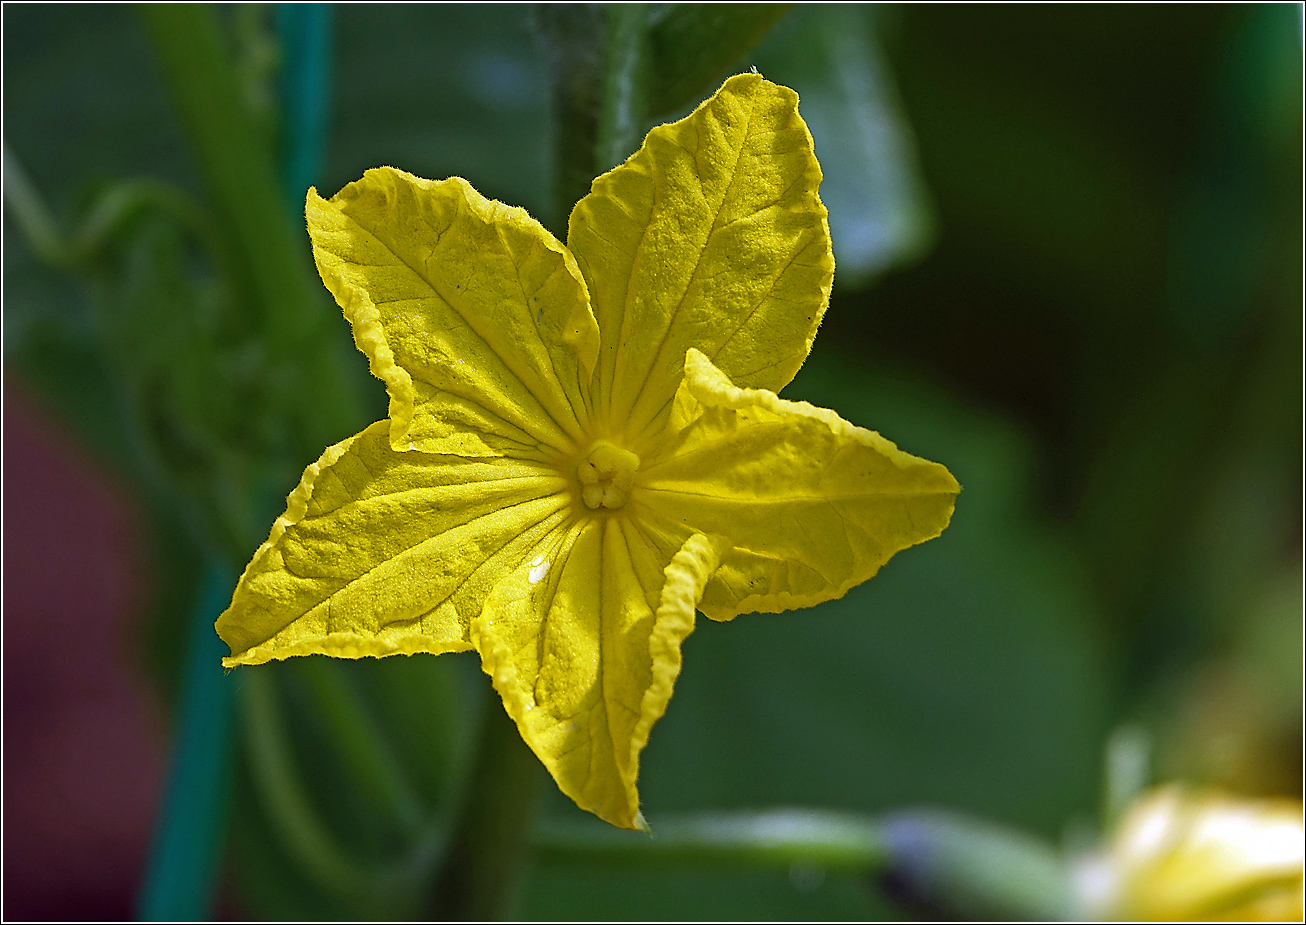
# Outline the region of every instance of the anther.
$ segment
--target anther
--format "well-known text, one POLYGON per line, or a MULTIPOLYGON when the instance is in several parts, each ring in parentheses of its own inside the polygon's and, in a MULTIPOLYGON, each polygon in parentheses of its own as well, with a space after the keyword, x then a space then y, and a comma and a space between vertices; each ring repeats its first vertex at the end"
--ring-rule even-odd
POLYGON ((577 464, 576 474, 581 486, 581 496, 586 506, 592 510, 605 509, 614 510, 623 506, 627 501, 640 460, 637 455, 605 441, 597 441, 586 457, 577 464))

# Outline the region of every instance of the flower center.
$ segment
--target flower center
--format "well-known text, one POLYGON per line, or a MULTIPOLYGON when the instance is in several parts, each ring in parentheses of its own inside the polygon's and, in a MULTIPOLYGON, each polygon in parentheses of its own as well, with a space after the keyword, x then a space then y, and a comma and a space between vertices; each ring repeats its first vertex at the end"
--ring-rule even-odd
POLYGON ((620 508, 626 503, 640 461, 637 455, 602 440, 595 443, 587 455, 577 466, 577 477, 580 481, 582 498, 587 507, 594 510, 602 508, 613 510, 620 508))

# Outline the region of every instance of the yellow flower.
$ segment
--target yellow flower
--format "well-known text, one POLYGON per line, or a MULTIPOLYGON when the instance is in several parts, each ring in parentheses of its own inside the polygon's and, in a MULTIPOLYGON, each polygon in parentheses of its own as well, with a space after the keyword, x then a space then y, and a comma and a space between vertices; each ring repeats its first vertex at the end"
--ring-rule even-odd
POLYGON ((714 620, 804 607, 841 596, 905 547, 937 536, 948 523, 959 486, 944 467, 911 456, 829 411, 776 397, 804 362, 828 300, 834 270, 826 213, 816 193, 822 176, 793 92, 748 73, 734 77, 684 121, 655 128, 627 163, 598 178, 571 215, 566 247, 522 210, 484 199, 459 177, 433 183, 390 168, 374 169, 327 201, 309 191, 306 215, 319 271, 353 327, 355 341, 390 394, 389 418, 330 448, 307 471, 244 574, 216 629, 232 650, 227 667, 314 653, 348 657, 475 650, 523 737, 570 798, 614 825, 643 828, 636 785, 640 753, 670 697, 697 608, 714 620))
POLYGON ((1237 799, 1215 792, 1198 794, 1172 784, 1146 794, 1129 807, 1105 854, 1078 865, 1076 880, 1087 913, 1095 917, 1119 920, 1300 921, 1303 916, 1303 846, 1306 842, 1300 801, 1284 799, 1237 799))

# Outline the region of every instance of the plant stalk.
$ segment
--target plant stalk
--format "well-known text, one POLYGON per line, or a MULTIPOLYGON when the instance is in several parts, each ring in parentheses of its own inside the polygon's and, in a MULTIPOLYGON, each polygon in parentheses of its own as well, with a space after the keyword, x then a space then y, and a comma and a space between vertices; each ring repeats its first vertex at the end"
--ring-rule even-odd
POLYGON ((541 859, 556 863, 650 866, 691 866, 787 867, 805 865, 863 875, 880 872, 890 857, 881 826, 876 820, 851 813, 793 809, 758 812, 710 813, 663 817, 649 835, 622 831, 590 822, 542 826, 534 842, 541 859))
POLYGON ((610 4, 607 11, 607 27, 602 82, 602 99, 595 144, 594 171, 603 173, 619 165, 638 148, 642 140, 647 106, 647 77, 649 65, 646 49, 647 39, 648 5, 643 3, 610 4))
POLYGON ((238 273, 237 284, 244 297, 244 323, 260 333, 288 376, 305 380, 285 388, 288 393, 313 395, 312 405, 297 408, 286 424, 299 431, 297 454, 310 457, 355 430, 363 415, 349 375, 331 337, 334 313, 327 311, 318 292, 308 258, 308 244, 286 213, 272 153, 262 144, 225 52, 214 9, 204 5, 147 4, 138 8, 166 79, 238 273))
POLYGON ((544 771, 538 759, 525 744, 514 722, 506 713, 495 690, 487 682, 481 715, 479 741, 470 783, 445 866, 435 890, 433 916, 445 920, 496 921, 511 917, 528 859, 534 832, 537 800, 544 771))

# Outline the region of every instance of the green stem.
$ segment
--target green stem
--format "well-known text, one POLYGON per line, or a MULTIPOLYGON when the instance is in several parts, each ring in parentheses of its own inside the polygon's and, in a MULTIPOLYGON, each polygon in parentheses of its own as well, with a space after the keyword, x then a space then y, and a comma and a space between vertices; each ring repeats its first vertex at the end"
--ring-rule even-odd
POLYGON ((604 7, 594 4, 539 4, 536 9, 537 27, 548 59, 553 81, 555 178, 553 214, 545 222, 559 239, 565 240, 569 215, 575 203, 588 193, 594 174, 599 117, 602 101, 606 15, 604 7))
POLYGON ((285 392, 313 395, 311 407, 300 411, 296 419, 305 454, 313 454, 356 428, 362 413, 352 388, 353 377, 342 369, 342 356, 331 340, 333 314, 325 310, 309 265, 307 240, 285 214, 271 152, 262 143, 227 58, 213 8, 198 4, 145 4, 139 8, 191 144, 197 164, 239 272, 237 286, 244 295, 245 323, 262 334, 273 354, 285 363, 286 373, 306 378, 298 389, 286 384, 285 392))
POLYGON ((873 818, 851 813, 791 810, 663 817, 650 837, 616 830, 591 822, 547 825, 536 834, 535 846, 539 860, 561 864, 657 866, 815 867, 892 884, 894 898, 929 918, 1058 920, 1075 917, 1066 858, 1053 846, 1028 833, 997 823, 940 810, 920 809, 873 818))
POLYGON ((448 856, 448 862, 437 885, 433 912, 446 920, 500 921, 511 915, 531 844, 538 793, 543 771, 539 761, 523 741, 517 727, 506 714, 494 689, 487 684, 478 746, 470 784, 448 856))
POLYGON ((261 811, 296 865, 321 889, 342 902, 359 918, 409 919, 429 891, 434 870, 447 845, 448 831, 441 819, 423 820, 417 798, 384 741, 359 725, 367 722, 350 691, 329 673, 339 667, 323 659, 308 659, 294 663, 334 730, 347 762, 371 776, 367 783, 385 790, 407 816, 419 818, 410 825, 404 850, 382 861, 362 861, 352 856, 326 824, 306 789, 285 726, 275 675, 291 666, 242 668, 241 717, 250 774, 261 811), (325 670, 314 678, 315 668, 304 672, 304 666, 315 663, 325 670))
POLYGON ((595 173, 603 173, 620 164, 637 149, 642 140, 646 111, 648 57, 646 53, 646 39, 649 5, 641 3, 609 4, 602 82, 602 99, 595 145, 595 173))
POLYGON ((649 17, 648 4, 545 4, 537 10, 537 23, 550 63, 554 85, 556 179, 555 184, 555 212, 549 223, 555 234, 565 239, 568 217, 575 203, 589 192, 593 177, 621 163, 640 143, 646 115, 647 77, 650 67, 646 52, 649 17))
POLYGON ((360 918, 406 919, 426 889, 431 869, 443 843, 442 834, 435 826, 415 831, 408 850, 384 863, 363 863, 351 857, 317 813, 305 788, 289 743, 274 677, 277 668, 242 668, 243 684, 240 689, 242 727, 250 772, 261 811, 298 867, 321 889, 342 902, 360 918))
POLYGON ((551 824, 538 831, 535 844, 539 859, 559 863, 631 864, 773 866, 809 865, 861 874, 879 872, 890 858, 880 827, 874 820, 846 813, 799 810, 778 810, 768 812, 689 815, 662 817, 650 836, 622 831, 592 823, 551 824))
POLYGON ((248 275, 243 282, 251 301, 265 316, 259 319, 276 341, 285 342, 312 329, 308 281, 300 266, 304 257, 282 211, 274 167, 250 116, 227 58, 213 8, 204 5, 148 4, 138 8, 151 37, 211 199, 248 275))

